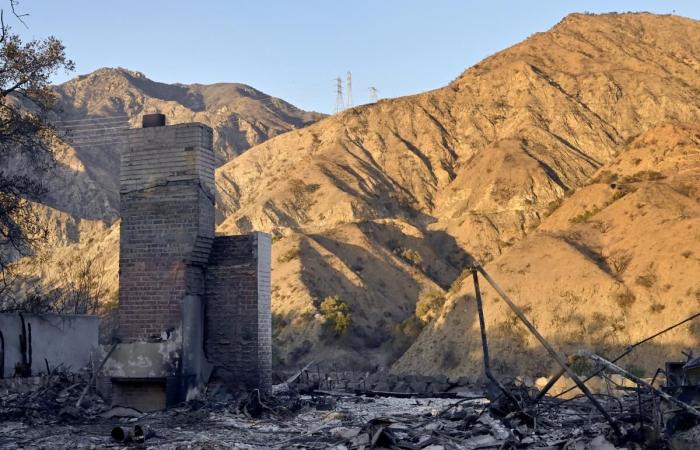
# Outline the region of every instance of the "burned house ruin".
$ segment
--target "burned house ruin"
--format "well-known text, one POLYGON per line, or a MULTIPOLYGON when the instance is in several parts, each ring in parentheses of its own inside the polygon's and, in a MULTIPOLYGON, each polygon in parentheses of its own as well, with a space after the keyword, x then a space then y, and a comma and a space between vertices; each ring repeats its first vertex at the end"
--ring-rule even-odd
POLYGON ((118 327, 114 346, 103 351, 111 352, 102 374, 103 392, 112 397, 112 403, 148 410, 158 409, 190 398, 204 383, 216 383, 232 389, 259 389, 266 393, 271 387, 270 235, 258 232, 239 236, 215 236, 215 207, 214 158, 211 129, 199 122, 166 126, 164 115, 144 115, 143 128, 129 130, 121 162, 120 197, 121 217, 118 327))

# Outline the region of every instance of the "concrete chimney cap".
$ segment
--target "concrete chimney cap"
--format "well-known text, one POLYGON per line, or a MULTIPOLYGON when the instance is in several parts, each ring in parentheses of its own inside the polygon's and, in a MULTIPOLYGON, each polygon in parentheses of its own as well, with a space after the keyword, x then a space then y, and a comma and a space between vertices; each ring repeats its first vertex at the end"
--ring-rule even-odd
POLYGON ((166 119, 164 114, 156 113, 151 114, 147 114, 143 115, 142 120, 142 128, 156 127, 165 126, 166 119))

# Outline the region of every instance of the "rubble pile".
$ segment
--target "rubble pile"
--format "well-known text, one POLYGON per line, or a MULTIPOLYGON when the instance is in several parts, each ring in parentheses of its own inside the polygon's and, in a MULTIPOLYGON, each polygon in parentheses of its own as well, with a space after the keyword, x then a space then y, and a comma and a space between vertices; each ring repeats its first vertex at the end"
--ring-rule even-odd
POLYGON ((104 400, 99 396, 94 394, 83 394, 89 380, 81 374, 72 374, 60 372, 54 372, 50 375, 22 378, 0 379, 0 422, 20 420, 28 424, 32 424, 40 422, 62 422, 94 420, 98 413, 105 408, 104 400))
POLYGON ((463 398, 436 398, 356 395, 351 393, 326 393, 300 394, 298 388, 304 388, 304 377, 297 377, 288 390, 273 397, 264 397, 256 391, 237 397, 222 389, 212 389, 197 399, 163 411, 145 413, 129 408, 109 406, 89 392, 76 407, 87 382, 84 377, 56 374, 49 377, 4 380, 0 408, 0 447, 12 449, 27 448, 92 448, 215 449, 224 448, 275 449, 298 448, 312 449, 329 448, 340 450, 383 448, 434 450, 449 449, 606 449, 625 448, 692 449, 700 429, 689 422, 670 435, 659 417, 659 399, 651 393, 633 389, 620 390, 617 396, 596 394, 598 400, 620 428, 622 434, 617 436, 610 424, 584 396, 565 399, 546 397, 535 403, 537 390, 514 384, 505 386, 519 403, 514 403, 498 393, 489 400, 475 391, 457 394, 463 398))
MULTIPOLYGON (((474 385, 468 377, 460 377, 450 378, 444 375, 436 375, 432 376, 409 374, 400 375, 386 372, 360 372, 336 370, 328 370, 315 365, 306 370, 299 377, 297 389, 303 392, 311 392, 315 390, 326 392, 349 393, 372 395, 388 394, 432 397, 437 396, 453 397, 460 393, 468 392, 474 385)), ((291 374, 278 374, 284 378, 291 374)))

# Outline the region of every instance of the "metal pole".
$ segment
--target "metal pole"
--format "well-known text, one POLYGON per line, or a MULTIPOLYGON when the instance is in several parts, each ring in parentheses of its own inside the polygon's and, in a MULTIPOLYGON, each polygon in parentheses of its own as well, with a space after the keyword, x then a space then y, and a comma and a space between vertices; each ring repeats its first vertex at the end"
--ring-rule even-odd
POLYGON ((534 326, 527 318, 523 312, 508 296, 483 268, 481 265, 477 264, 475 268, 480 272, 517 316, 537 339, 550 355, 570 377, 591 402, 600 412, 610 424, 615 433, 620 436, 621 432, 614 420, 593 395, 589 389, 571 369, 567 364, 565 360, 538 331, 534 326))
POLYGON ((490 358, 487 338, 485 321, 481 296, 478 280, 478 275, 476 271, 472 271, 475 295, 480 327, 482 347, 485 376, 501 390, 501 391, 517 408, 522 409, 515 396, 502 385, 491 372, 490 363, 490 358))
POLYGON ((75 404, 76 408, 80 408, 82 403, 83 398, 84 398, 91 386, 95 381, 99 372, 100 372, 115 350, 121 341, 115 338, 113 340, 113 344, 111 348, 100 364, 96 371, 94 371, 88 383, 85 387, 75 404))
POLYGON ((554 385, 566 372, 566 368, 561 368, 547 383, 534 399, 535 402, 539 402, 547 393, 554 385))

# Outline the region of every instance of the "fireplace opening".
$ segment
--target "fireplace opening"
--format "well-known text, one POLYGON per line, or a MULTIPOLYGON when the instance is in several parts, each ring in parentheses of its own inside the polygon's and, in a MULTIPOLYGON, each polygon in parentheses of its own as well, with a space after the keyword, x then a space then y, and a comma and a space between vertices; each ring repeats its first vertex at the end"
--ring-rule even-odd
POLYGON ((145 412, 160 410, 165 409, 167 402, 167 382, 166 378, 112 378, 112 404, 134 408, 140 411, 145 412))

